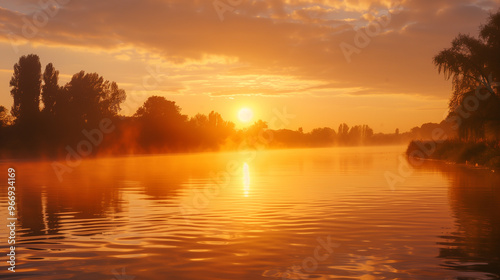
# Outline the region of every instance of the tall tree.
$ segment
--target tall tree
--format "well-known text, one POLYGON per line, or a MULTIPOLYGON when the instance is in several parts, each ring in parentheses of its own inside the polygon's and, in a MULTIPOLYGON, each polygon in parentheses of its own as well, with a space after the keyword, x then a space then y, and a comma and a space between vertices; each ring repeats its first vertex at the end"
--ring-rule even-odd
POLYGON ((138 118, 142 131, 139 140, 140 144, 146 149, 156 149, 160 151, 173 150, 179 150, 184 144, 187 137, 185 130, 187 116, 180 114, 181 108, 176 105, 174 101, 170 101, 161 96, 150 96, 145 102, 136 112, 134 116, 138 118))
POLYGON ((450 111, 454 111, 462 102, 466 94, 474 90, 481 85, 493 92, 489 77, 491 73, 488 63, 488 47, 483 41, 467 35, 459 34, 452 42, 452 47, 444 50, 434 57, 434 63, 438 68, 438 72, 444 74, 446 79, 452 78, 453 93, 449 103, 450 111))
POLYGON ((58 86, 58 81, 59 71, 55 70, 55 69, 52 63, 49 63, 46 67, 43 76, 43 83, 41 97, 42 95, 42 100, 44 105, 43 112, 47 114, 53 115, 55 112, 55 104, 61 89, 59 85, 58 86))
POLYGON ((77 124, 94 126, 103 118, 116 116, 120 109, 120 104, 125 100, 126 96, 125 91, 119 88, 115 82, 110 82, 106 80, 101 76, 96 73, 86 73, 82 71, 73 76, 70 82, 66 84, 63 91, 58 99, 61 106, 56 104, 57 111, 63 112, 63 115, 67 115, 77 124))
POLYGON ((339 125, 337 136, 338 135, 337 139, 338 138, 339 143, 341 143, 345 144, 349 139, 349 130, 350 130, 348 125, 344 123, 343 123, 339 125))
POLYGON ((500 18, 500 12, 490 15, 489 19, 487 24, 481 26, 480 33, 480 37, 485 43, 488 47, 488 59, 489 63, 488 65, 492 73, 493 77, 496 81, 500 81, 500 18))
POLYGON ((450 111, 455 110, 461 103, 466 95, 480 86, 495 94, 495 82, 500 81, 500 11, 489 17, 487 24, 481 26, 479 38, 475 38, 468 35, 459 34, 452 42, 452 46, 442 51, 434 57, 434 64, 438 67, 438 71, 443 73, 446 79, 452 78, 453 88, 453 94, 450 100, 450 111))
POLYGON ((336 133, 333 128, 325 127, 323 128, 317 128, 313 129, 310 133, 311 143, 314 146, 325 146, 332 145, 334 141, 336 134, 336 133))
POLYGON ((37 118, 39 112, 41 84, 41 64, 38 56, 34 54, 31 54, 26 56, 22 56, 19 60, 19 62, 14 65, 14 73, 10 81, 11 93, 14 99, 14 104, 11 111, 12 115, 16 118, 16 122, 23 123, 29 123, 33 121, 37 118))
POLYGON ((467 118, 462 113, 459 117, 461 120, 461 125, 459 129, 459 137, 465 139, 476 140, 484 137, 484 127, 489 122, 500 122, 500 116, 497 112, 500 110, 497 83, 500 79, 500 11, 495 14, 491 15, 487 23, 480 28, 480 36, 476 38, 467 35, 459 34, 452 42, 452 46, 442 51, 434 57, 434 64, 438 67, 438 71, 443 73, 446 79, 452 78, 453 92, 449 102, 450 116, 458 116, 458 111, 466 106, 467 98, 473 98, 477 89, 483 94, 490 92, 489 97, 485 100, 478 101, 478 105, 476 109, 471 112, 467 112, 467 118))
POLYGON ((146 119, 150 120, 167 121, 171 122, 182 121, 186 121, 186 116, 181 115, 180 111, 181 111, 180 107, 176 105, 174 101, 169 101, 163 97, 157 96, 150 96, 145 102, 136 112, 135 115, 137 117, 146 119))

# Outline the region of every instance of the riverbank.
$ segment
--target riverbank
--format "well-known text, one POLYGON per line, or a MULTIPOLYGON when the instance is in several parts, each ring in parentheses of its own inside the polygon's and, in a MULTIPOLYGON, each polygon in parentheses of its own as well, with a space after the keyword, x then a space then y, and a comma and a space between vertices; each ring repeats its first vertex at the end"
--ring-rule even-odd
POLYGON ((484 141, 480 142, 468 142, 457 140, 448 140, 440 143, 432 141, 412 141, 408 146, 406 153, 409 156, 420 158, 442 160, 455 163, 472 165, 477 166, 482 166, 494 169, 500 169, 500 142, 492 141, 488 142, 484 141))

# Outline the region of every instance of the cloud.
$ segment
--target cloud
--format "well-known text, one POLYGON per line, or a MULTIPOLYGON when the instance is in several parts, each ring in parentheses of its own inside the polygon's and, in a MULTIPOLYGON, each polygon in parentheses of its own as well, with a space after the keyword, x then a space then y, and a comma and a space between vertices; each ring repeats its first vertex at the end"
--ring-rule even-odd
MULTIPOLYGON (((479 24, 485 22, 488 12, 497 10, 500 1, 448 0, 390 1, 348 0, 341 1, 335 0, 310 1, 302 0, 244 0, 231 11, 226 11, 221 22, 211 0, 149 0, 69 1, 59 9, 52 9, 52 15, 35 1, 21 0, 15 5, 0 1, 1 34, 0 41, 18 44, 26 43, 57 47, 95 49, 112 53, 118 60, 128 60, 132 56, 122 50, 129 48, 160 54, 168 61, 179 64, 195 61, 200 65, 208 63, 206 57, 224 58, 217 63, 228 65, 229 69, 220 70, 222 75, 258 75, 285 76, 297 82, 303 81, 306 89, 311 80, 335 94, 340 87, 362 89, 354 94, 387 93, 402 94, 447 95, 442 77, 438 76, 431 62, 433 54, 449 45, 451 39, 460 32, 476 34, 479 24), (391 14, 389 22, 378 35, 371 38, 369 44, 351 57, 352 61, 348 64, 340 47, 342 42, 355 46, 356 29, 361 30, 385 14, 391 14), (390 13, 399 2, 401 7, 397 14, 390 13), (42 19, 41 12, 47 15, 46 24, 42 19)), ((277 88, 258 84, 261 94, 274 94, 285 92, 299 93, 304 92, 277 88)), ((232 91, 230 84, 229 89, 213 91, 215 95, 232 91)), ((249 88, 238 91, 245 94, 253 91, 249 88)))

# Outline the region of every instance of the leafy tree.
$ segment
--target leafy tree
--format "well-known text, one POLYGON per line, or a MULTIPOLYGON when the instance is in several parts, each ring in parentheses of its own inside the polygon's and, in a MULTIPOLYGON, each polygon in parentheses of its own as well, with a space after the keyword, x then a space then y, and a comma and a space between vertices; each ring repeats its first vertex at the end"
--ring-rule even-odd
POLYGON ((339 125, 338 132, 338 141, 341 143, 345 143, 348 141, 349 133, 349 127, 347 124, 343 123, 339 125))
POLYGON ((14 65, 14 73, 10 81, 11 90, 11 94, 14 100, 14 104, 11 111, 12 115, 16 118, 16 122, 25 123, 30 123, 37 119, 39 111, 41 84, 41 64, 38 56, 34 54, 31 54, 26 56, 22 56, 19 60, 19 62, 14 65))
POLYGON ((186 141, 189 137, 186 133, 186 126, 187 116, 180 114, 181 108, 173 102, 159 96, 150 96, 145 102, 136 112, 134 116, 139 119, 142 132, 139 140, 141 145, 147 150, 166 151, 178 150, 186 147, 185 146, 186 141))
POLYGON ((102 118, 113 117, 117 115, 120 109, 120 104, 125 100, 126 96, 125 91, 119 88, 115 82, 110 82, 106 80, 101 76, 96 73, 86 73, 82 71, 73 76, 70 82, 66 84, 62 93, 56 100, 56 114, 60 113, 59 118, 67 117, 71 120, 73 124, 86 126, 84 125, 96 126, 102 118))
POLYGON ((354 144, 359 145, 361 142, 363 135, 362 127, 358 125, 351 127, 348 134, 349 144, 354 144))
POLYGON ((452 47, 444 50, 434 57, 434 63, 438 68, 438 72, 444 74, 446 79, 452 78, 453 93, 449 103, 450 111, 454 111, 462 102, 466 94, 476 89, 478 85, 482 85, 493 92, 489 77, 488 77, 491 72, 488 68, 488 46, 482 41, 467 35, 461 34, 452 41, 452 47))
POLYGON ((46 67, 43 76, 43 82, 41 97, 42 95, 42 100, 44 105, 43 112, 47 114, 54 115, 55 113, 55 104, 61 91, 61 87, 58 85, 58 81, 59 71, 55 70, 55 69, 52 63, 49 63, 46 67))
POLYGON ((312 130, 310 134, 311 140, 313 146, 325 146, 332 145, 334 141, 336 134, 334 130, 328 127, 323 127, 325 128, 316 128, 312 130))
POLYGON ((339 125, 338 134, 341 135, 347 135, 349 131, 349 126, 347 124, 343 123, 339 125))
POLYGON ((461 124, 459 130, 459 136, 463 139, 477 140, 484 137, 484 127, 487 122, 496 122, 500 121, 500 116, 498 112, 500 108, 496 82, 500 80, 500 11, 498 13, 491 15, 487 24, 481 26, 480 35, 477 39, 468 35, 459 34, 452 42, 452 46, 442 51, 434 57, 434 64, 438 67, 438 71, 443 73, 446 79, 452 78, 453 92, 449 102, 450 117, 458 116, 461 120, 461 124), (466 114, 459 114, 458 111, 466 107, 467 98, 472 98, 476 93, 477 90, 483 95, 488 92, 490 96, 487 100, 478 100, 478 104, 477 108, 466 114))
POLYGON ((3 106, 0 106, 0 128, 3 127, 10 125, 11 121, 11 117, 9 116, 7 108, 3 106))
POLYGON ((495 13, 490 16, 487 24, 481 26, 480 33, 480 37, 487 47, 488 55, 488 66, 492 73, 493 77, 496 81, 500 81, 500 25, 500 12, 495 13))
POLYGON ((213 139, 211 144, 213 148, 221 144, 225 141, 227 137, 234 133, 235 124, 229 121, 225 121, 219 113, 212 111, 208 116, 208 122, 210 134, 209 138, 213 139))
POLYGON ((372 128, 371 128, 367 125, 362 125, 361 128, 361 137, 363 141, 369 140, 374 134, 374 132, 372 128))
POLYGON ((208 125, 208 118, 206 115, 198 113, 193 117, 190 120, 190 122, 193 126, 198 127, 207 127, 208 125))
POLYGON ((203 149, 210 149, 212 150, 217 148, 226 141, 228 137, 234 134, 234 123, 224 120, 220 114, 214 111, 211 111, 208 116, 203 114, 198 114, 191 118, 189 124, 190 144, 203 149))
POLYGON ((145 102, 136 112, 134 116, 144 119, 154 120, 158 120, 165 121, 163 120, 174 121, 184 121, 186 118, 186 116, 181 115, 180 110, 181 111, 180 107, 176 105, 174 101, 170 101, 163 97, 157 96, 150 96, 145 102))
POLYGON ((247 128, 247 133, 252 136, 259 136, 257 135, 266 129, 268 129, 268 123, 259 119, 255 122, 251 126, 247 128))

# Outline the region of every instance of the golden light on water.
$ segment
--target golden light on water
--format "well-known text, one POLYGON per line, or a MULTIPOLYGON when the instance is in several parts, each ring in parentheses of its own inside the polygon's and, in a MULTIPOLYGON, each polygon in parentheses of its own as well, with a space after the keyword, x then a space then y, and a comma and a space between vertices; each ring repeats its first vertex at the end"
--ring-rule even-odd
POLYGON ((243 184, 244 196, 247 197, 248 197, 250 188, 250 178, 249 167, 247 163, 244 163, 243 166, 243 184))

